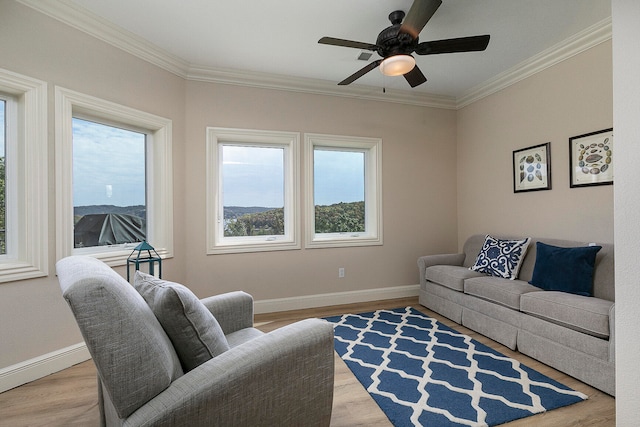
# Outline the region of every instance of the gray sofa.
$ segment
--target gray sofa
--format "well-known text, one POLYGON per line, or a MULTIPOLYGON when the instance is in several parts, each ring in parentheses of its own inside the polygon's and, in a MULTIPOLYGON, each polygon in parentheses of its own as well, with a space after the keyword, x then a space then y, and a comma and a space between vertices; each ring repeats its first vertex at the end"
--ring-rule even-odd
MULTIPOLYGON (((564 292, 543 290, 528 283, 532 278, 536 259, 536 242, 561 247, 589 246, 589 242, 532 238, 516 280, 495 277, 470 270, 483 246, 485 235, 473 235, 465 242, 462 253, 424 256, 418 259, 420 278, 420 304, 452 320, 484 335, 500 343, 549 365, 611 395, 615 395, 614 276, 614 253, 612 244, 598 244, 601 248, 596 257, 593 281, 593 296, 589 297, 564 292)), ((508 239, 515 237, 494 235, 495 238, 508 239)))

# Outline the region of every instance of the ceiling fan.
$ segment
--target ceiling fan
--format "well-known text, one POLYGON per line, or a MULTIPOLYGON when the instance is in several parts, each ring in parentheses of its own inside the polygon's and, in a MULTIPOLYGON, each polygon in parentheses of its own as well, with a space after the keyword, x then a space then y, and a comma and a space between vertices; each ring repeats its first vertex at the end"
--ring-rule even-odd
POLYGON ((418 55, 429 55, 447 53, 477 51, 484 51, 488 46, 490 35, 484 35, 423 42, 419 43, 419 34, 424 27, 441 5, 442 0, 415 0, 405 18, 404 11, 398 10, 390 13, 389 18, 392 25, 386 28, 379 33, 375 44, 328 37, 322 37, 317 43, 374 51, 378 53, 383 59, 375 60, 342 81, 337 85, 347 85, 353 82, 378 66, 383 74, 391 76, 403 75, 411 87, 415 87, 427 81, 411 54, 414 52, 418 55))

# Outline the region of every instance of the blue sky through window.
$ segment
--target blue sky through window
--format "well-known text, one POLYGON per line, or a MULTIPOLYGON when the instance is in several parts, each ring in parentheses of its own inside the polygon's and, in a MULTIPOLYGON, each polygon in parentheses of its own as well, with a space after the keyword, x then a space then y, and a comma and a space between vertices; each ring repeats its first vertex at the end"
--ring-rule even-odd
POLYGON ((130 131, 85 120, 73 118, 73 196, 74 206, 104 205, 127 206, 146 205, 145 190, 145 148, 146 134, 130 131))
POLYGON ((356 151, 329 150, 316 148, 314 152, 314 205, 329 205, 341 202, 353 202, 364 201, 364 182, 365 178, 364 163, 364 153, 356 151))
MULTIPOLYGON (((74 206, 103 205, 128 206, 145 205, 145 134, 134 132, 81 119, 73 118, 73 194, 74 206)), ((254 206, 278 208, 284 206, 284 150, 279 148, 231 145, 225 145, 223 157, 223 182, 224 206, 254 206)), ((314 152, 314 196, 316 205, 329 205, 341 202, 364 201, 364 153, 316 148, 314 152)))
POLYGON ((282 208, 284 204, 284 148, 232 145, 223 145, 223 206, 259 207, 282 208))
MULTIPOLYGON (((283 150, 279 148, 253 147, 236 145, 225 145, 223 151, 223 188, 224 206, 237 206, 250 207, 255 206, 276 208, 284 206, 284 185, 283 150)), ((364 201, 364 153, 360 152, 314 149, 314 165, 315 205, 329 205, 341 202, 364 201)))

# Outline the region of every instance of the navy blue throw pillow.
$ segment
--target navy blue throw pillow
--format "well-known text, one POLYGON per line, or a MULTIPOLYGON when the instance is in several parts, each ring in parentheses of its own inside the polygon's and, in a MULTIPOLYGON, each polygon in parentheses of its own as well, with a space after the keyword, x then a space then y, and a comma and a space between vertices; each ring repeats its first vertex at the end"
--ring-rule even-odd
POLYGON ((529 283, 544 290, 565 292, 585 296, 592 296, 593 280, 593 272, 597 253, 601 248, 601 246, 574 247, 570 248, 559 247, 537 242, 536 247, 536 260, 532 277, 529 283))

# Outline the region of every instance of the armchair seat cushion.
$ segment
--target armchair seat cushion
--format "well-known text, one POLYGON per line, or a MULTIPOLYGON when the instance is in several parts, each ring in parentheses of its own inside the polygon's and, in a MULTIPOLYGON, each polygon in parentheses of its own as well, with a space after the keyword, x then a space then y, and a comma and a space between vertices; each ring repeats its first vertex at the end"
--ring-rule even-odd
POLYGON ((226 335, 227 340, 230 348, 233 348, 246 342, 264 335, 263 332, 255 328, 251 327, 252 328, 245 328, 231 333, 226 335))
POLYGON ((173 344, 185 372, 189 371, 210 359, 226 351, 230 348, 222 329, 213 315, 195 295, 183 285, 159 279, 151 275, 137 271, 134 278, 134 287, 141 294, 157 318, 173 344))

